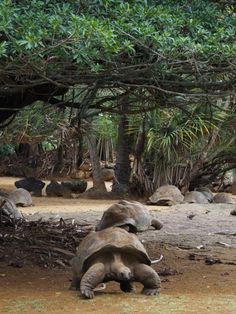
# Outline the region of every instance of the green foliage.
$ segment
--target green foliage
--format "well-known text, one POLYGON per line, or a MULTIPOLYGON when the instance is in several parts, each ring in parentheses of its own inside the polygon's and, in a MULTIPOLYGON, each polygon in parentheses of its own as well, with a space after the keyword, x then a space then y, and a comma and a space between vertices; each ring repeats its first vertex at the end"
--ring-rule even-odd
POLYGON ((232 147, 236 137, 233 125, 229 122, 231 115, 223 111, 216 110, 203 112, 205 111, 200 110, 201 106, 193 107, 188 114, 176 109, 168 110, 164 109, 160 109, 155 112, 154 118, 149 120, 150 126, 148 133, 147 151, 150 153, 154 151, 157 158, 164 158, 166 161, 175 163, 178 162, 183 162, 187 160, 195 161, 203 149, 207 144, 211 135, 212 131, 220 126, 219 140, 218 140, 216 149, 214 146, 215 151, 219 150, 220 151, 224 150, 225 145, 224 142, 227 141, 228 147, 232 147), (229 143, 229 133, 231 133, 232 139, 231 143, 229 143))
POLYGON ((13 154, 15 150, 15 146, 11 144, 4 144, 6 145, 1 145, 0 148, 0 157, 2 157, 9 156, 13 154))
POLYGON ((19 112, 14 120, 8 127, 3 130, 3 133, 0 138, 1 142, 9 142, 17 144, 17 141, 25 136, 29 139, 35 136, 40 136, 48 138, 53 140, 53 136, 58 128, 58 123, 63 120, 66 116, 64 110, 60 110, 50 107, 52 106, 46 106, 40 102, 36 102, 33 106, 27 107, 23 110, 19 112))
POLYGON ((164 58, 179 59, 187 59, 192 58, 206 60, 212 59, 219 62, 236 54, 235 36, 236 20, 233 10, 230 6, 223 7, 212 1, 194 0, 190 2, 185 0, 177 1, 170 0, 162 1, 122 1, 118 0, 90 1, 50 1, 26 0, 17 2, 9 0, 3 0, 0 4, 0 31, 5 37, 1 42, 0 53, 2 57, 27 59, 41 63, 53 57, 73 60, 82 67, 89 67, 93 71, 98 71, 105 67, 114 66, 111 62, 121 62, 130 64, 156 58, 161 54, 164 58))
POLYGON ((101 114, 93 120, 93 125, 99 137, 105 139, 112 139, 114 144, 117 140, 117 129, 118 117, 105 114, 101 114))

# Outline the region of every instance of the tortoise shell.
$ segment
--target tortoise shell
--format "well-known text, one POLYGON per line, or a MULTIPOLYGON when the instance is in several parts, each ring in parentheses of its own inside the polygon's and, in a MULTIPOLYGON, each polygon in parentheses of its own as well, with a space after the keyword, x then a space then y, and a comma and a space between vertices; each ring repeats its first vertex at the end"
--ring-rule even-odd
POLYGON ((190 203, 205 204, 209 203, 207 198, 202 192, 196 191, 189 191, 191 192, 187 192, 184 197, 183 203, 190 203))
POLYGON ((164 185, 160 187, 153 193, 153 195, 149 197, 149 202, 150 204, 163 205, 173 205, 179 203, 183 201, 184 197, 181 193, 181 192, 176 186, 172 185, 164 185))
POLYGON ((8 198, 12 201, 13 201, 15 205, 27 206, 31 206, 32 204, 32 198, 30 193, 26 190, 22 188, 18 188, 9 193, 9 194, 8 198))
POLYGON ((217 194, 213 197, 213 203, 219 203, 234 204, 234 201, 232 197, 229 193, 222 192, 217 194))
MULTIPOLYGON (((76 252, 76 257, 74 258, 74 262, 76 262, 77 273, 82 275, 87 269, 87 265, 86 264, 89 258, 99 253, 101 254, 107 252, 117 251, 129 254, 138 256, 142 263, 149 265, 151 265, 151 261, 143 245, 134 234, 130 233, 123 229, 116 227, 112 227, 97 232, 93 232, 86 236, 81 242, 76 252)), ((73 260, 71 264, 73 265, 73 260)))
POLYGON ((117 203, 111 206, 104 212, 100 222, 96 227, 97 232, 98 231, 112 226, 117 227, 128 225, 131 227, 131 232, 143 231, 148 229, 152 222, 152 218, 148 209, 144 205, 140 203, 135 201, 130 201, 122 200, 117 203))

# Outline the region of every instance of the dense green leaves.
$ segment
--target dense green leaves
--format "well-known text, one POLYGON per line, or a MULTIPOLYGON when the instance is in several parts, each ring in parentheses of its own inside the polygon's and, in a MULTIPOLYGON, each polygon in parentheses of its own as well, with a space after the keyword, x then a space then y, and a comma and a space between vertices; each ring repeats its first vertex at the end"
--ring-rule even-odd
POLYGON ((164 58, 179 59, 199 58, 204 61, 213 58, 219 61, 236 54, 235 40, 236 20, 234 13, 228 8, 221 10, 216 4, 209 1, 162 1, 158 2, 140 1, 69 1, 65 2, 59 1, 17 1, 3 0, 0 5, 0 31, 5 36, 1 44, 7 46, 7 53, 9 57, 26 56, 30 59, 43 59, 51 57, 59 57, 68 58, 82 65, 90 65, 93 70, 95 64, 110 66, 109 62, 136 63, 134 57, 141 62, 149 61, 160 55, 164 58))

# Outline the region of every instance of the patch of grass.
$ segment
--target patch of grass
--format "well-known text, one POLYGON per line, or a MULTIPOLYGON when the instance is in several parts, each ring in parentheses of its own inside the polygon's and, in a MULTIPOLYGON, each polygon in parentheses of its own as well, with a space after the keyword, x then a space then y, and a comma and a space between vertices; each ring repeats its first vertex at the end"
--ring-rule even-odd
POLYGON ((19 313, 23 314, 25 313, 29 313, 30 308, 31 309, 38 312, 45 312, 45 307, 48 303, 49 302, 43 299, 35 299, 29 300, 24 298, 22 299, 12 300, 8 300, 7 305, 1 310, 3 314, 4 313, 18 314, 19 313))

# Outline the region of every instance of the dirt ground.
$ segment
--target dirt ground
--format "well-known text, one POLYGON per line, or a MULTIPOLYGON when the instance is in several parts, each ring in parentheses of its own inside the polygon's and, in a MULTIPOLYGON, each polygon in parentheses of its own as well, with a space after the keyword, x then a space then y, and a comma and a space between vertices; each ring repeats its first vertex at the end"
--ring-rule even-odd
MULTIPOLYGON (((0 247, 0 313, 99 313, 118 313, 122 314, 131 313, 186 313, 216 313, 236 313, 236 217, 230 215, 230 211, 236 208, 236 205, 223 204, 191 205, 182 204, 170 207, 147 206, 155 216, 163 222, 164 226, 160 231, 148 230, 138 236, 145 246, 151 258, 156 259, 162 254, 164 259, 153 267, 160 275, 162 282, 162 290, 160 296, 148 297, 140 294, 141 285, 136 284, 136 293, 126 294, 120 291, 117 283, 108 283, 105 291, 97 292, 94 300, 82 300, 78 292, 68 290, 71 278, 71 271, 69 267, 62 269, 46 269, 33 265, 27 264, 20 268, 9 266, 2 257, 4 253, 4 247, 0 247), (211 258, 218 260, 216 264, 210 265, 206 263, 211 258)), ((34 206, 22 209, 28 220, 36 220, 40 217, 47 219, 72 218, 79 222, 96 224, 105 209, 115 202, 114 200, 94 200, 51 198, 44 197, 38 198, 33 198, 34 206)), ((11 190, 14 186, 15 178, 0 178, 0 188, 11 190)))

